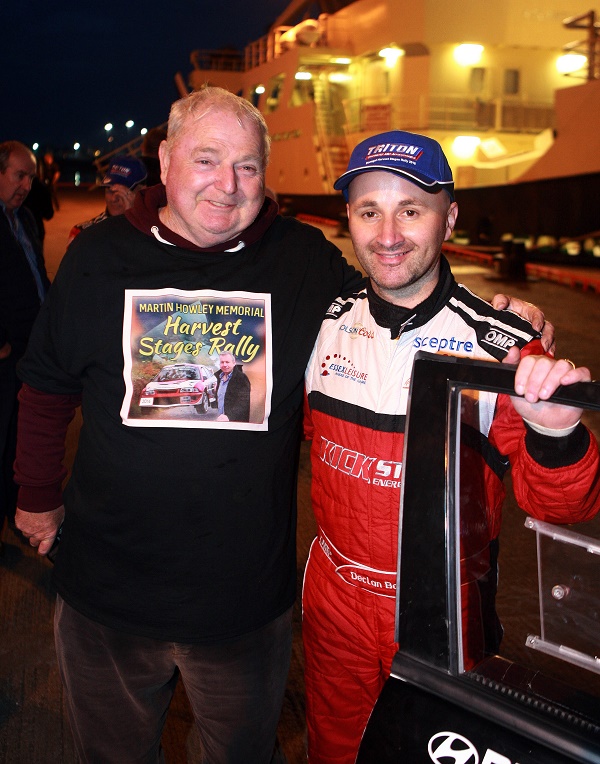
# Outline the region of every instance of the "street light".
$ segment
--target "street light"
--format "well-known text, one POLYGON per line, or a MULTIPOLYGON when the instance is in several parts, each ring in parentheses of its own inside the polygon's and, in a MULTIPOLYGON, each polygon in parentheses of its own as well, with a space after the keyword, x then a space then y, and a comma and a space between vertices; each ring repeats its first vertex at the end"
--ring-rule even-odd
POLYGON ((128 128, 128 129, 134 126, 134 121, 130 119, 125 124, 126 128, 128 128))

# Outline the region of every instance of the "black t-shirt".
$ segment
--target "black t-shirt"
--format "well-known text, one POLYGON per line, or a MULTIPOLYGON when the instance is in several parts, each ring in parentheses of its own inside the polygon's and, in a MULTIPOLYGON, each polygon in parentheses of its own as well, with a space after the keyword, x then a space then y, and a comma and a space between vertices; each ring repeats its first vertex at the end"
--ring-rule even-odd
POLYGON ((82 232, 68 249, 35 328, 19 373, 26 383, 49 394, 82 394, 83 423, 73 473, 65 493, 66 521, 54 577, 58 592, 73 607, 94 620, 123 631, 172 641, 197 642, 228 638, 257 629, 291 607, 295 594, 296 475, 303 396, 303 375, 324 314, 335 297, 357 287, 361 278, 317 229, 279 215, 258 241, 235 252, 196 252, 171 245, 134 227, 124 216, 110 218, 82 232), (194 428, 183 426, 128 426, 121 417, 126 390, 128 344, 124 337, 126 291, 201 290, 270 295, 270 316, 262 342, 269 345, 273 372, 267 428, 261 430, 194 428))

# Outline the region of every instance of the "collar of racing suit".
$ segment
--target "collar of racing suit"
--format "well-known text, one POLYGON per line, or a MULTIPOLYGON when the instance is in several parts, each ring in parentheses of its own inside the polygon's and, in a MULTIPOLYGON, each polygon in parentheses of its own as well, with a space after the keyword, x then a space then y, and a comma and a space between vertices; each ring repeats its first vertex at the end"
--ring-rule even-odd
POLYGON ((434 315, 439 312, 440 307, 445 303, 456 282, 452 274, 447 260, 442 254, 440 262, 439 280, 433 292, 424 301, 413 308, 407 308, 388 302, 375 293, 369 281, 367 288, 367 293, 370 313, 378 325, 391 330, 391 340, 397 339, 405 329, 413 329, 423 325, 434 315))
POLYGON ((153 235, 160 241, 185 249, 201 252, 219 252, 234 251, 250 245, 259 240, 270 226, 278 213, 278 205, 272 198, 266 197, 259 213, 250 226, 233 239, 207 248, 202 248, 174 232, 162 223, 159 218, 159 209, 167 205, 166 189, 162 183, 142 190, 137 194, 133 207, 125 212, 125 216, 134 227, 146 234, 153 235))

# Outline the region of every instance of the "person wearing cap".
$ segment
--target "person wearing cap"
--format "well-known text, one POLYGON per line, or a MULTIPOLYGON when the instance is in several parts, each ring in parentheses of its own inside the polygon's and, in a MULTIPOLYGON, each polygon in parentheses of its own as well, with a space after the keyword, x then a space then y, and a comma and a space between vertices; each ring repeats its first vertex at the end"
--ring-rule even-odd
POLYGON ((386 679, 398 646, 394 640, 398 528, 405 419, 413 360, 416 350, 518 364, 514 390, 525 397, 513 406, 509 398, 483 393, 479 401, 483 447, 477 458, 486 482, 478 505, 483 537, 469 541, 468 556, 463 546, 463 612, 470 616, 488 608, 491 616, 484 625, 478 617, 464 618, 463 635, 468 666, 497 649, 501 632, 494 608, 495 561, 503 491, 502 482, 493 468, 510 460, 516 498, 529 514, 550 522, 569 523, 590 518, 600 507, 598 444, 579 420, 579 410, 550 404, 533 405, 549 397, 559 386, 590 380, 589 370, 545 355, 538 335, 529 322, 510 312, 497 310, 456 282, 440 249, 454 229, 458 212, 451 171, 439 143, 424 136, 394 130, 362 141, 352 153, 347 171, 334 183, 346 198, 350 233, 358 260, 370 280, 366 288, 347 298, 337 298, 325 317, 306 372, 306 437, 311 439, 312 501, 318 531, 307 562, 303 593, 303 621, 309 762, 313 764, 350 764, 354 762, 368 717, 386 679))
POLYGON ((76 225, 71 229, 67 245, 83 230, 102 221, 108 217, 124 214, 128 209, 132 208, 138 193, 146 185, 147 171, 145 164, 136 157, 128 155, 121 155, 113 158, 101 184, 105 189, 106 209, 96 217, 76 225))

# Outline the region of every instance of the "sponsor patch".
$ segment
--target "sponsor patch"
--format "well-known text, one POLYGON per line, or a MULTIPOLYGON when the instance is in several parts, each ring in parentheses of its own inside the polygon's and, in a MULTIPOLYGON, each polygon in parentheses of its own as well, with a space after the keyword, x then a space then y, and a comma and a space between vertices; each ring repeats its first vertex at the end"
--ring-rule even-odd
POLYGON ((351 380, 365 385, 368 377, 368 373, 357 369, 351 359, 346 356, 336 353, 326 355, 320 365, 320 372, 321 376, 325 376, 334 375, 341 378, 351 380))

